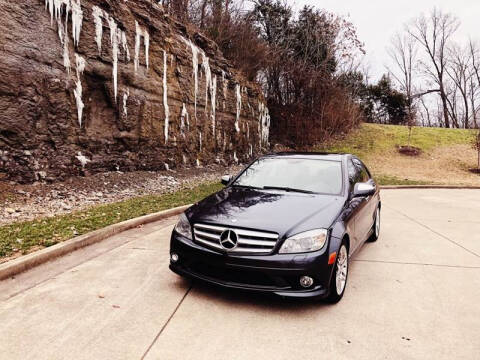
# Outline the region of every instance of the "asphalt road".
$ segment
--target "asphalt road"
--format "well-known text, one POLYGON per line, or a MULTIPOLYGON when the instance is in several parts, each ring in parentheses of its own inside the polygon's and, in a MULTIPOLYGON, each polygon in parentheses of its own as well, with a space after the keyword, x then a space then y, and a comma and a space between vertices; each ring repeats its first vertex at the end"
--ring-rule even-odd
POLYGON ((129 231, 0 283, 0 359, 272 359, 480 359, 480 190, 389 190, 382 192, 383 203, 381 236, 377 243, 366 244, 351 264, 348 287, 342 301, 334 306, 315 302, 298 302, 234 292, 189 283, 168 270, 168 240, 175 219, 169 219, 129 231))

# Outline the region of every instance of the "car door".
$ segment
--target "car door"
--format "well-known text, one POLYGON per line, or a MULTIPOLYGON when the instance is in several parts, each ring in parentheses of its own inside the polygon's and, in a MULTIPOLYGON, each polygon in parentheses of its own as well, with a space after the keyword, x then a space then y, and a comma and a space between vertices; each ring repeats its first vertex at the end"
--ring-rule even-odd
MULTIPOLYGON (((369 197, 368 200, 368 211, 370 222, 369 230, 372 228, 375 221, 375 214, 379 201, 378 191, 375 195, 369 197)), ((372 177, 370 172, 363 162, 362 161, 357 159, 361 165, 363 169, 365 176, 366 182, 370 183, 372 185, 376 188, 377 188, 377 184, 376 183, 372 177)))
MULTIPOLYGON (((355 220, 355 225, 358 238, 359 236, 359 241, 362 242, 366 239, 369 234, 369 232, 372 228, 374 220, 375 207, 376 207, 375 201, 373 201, 373 196, 367 196, 358 198, 361 202, 360 206, 361 210, 355 220)), ((360 182, 370 183, 375 186, 376 185, 371 178, 370 174, 364 164, 360 160, 356 158, 352 158, 353 163, 360 173, 359 178, 360 182)))
POLYGON ((352 158, 350 158, 347 163, 349 182, 350 187, 349 190, 349 207, 352 214, 350 222, 350 227, 352 227, 352 221, 353 223, 353 232, 350 228, 351 245, 351 249, 350 253, 353 253, 364 240, 365 222, 364 218, 367 211, 365 207, 367 204, 366 198, 360 197, 353 197, 354 188, 356 183, 362 182, 362 177, 361 168, 355 164, 352 158))

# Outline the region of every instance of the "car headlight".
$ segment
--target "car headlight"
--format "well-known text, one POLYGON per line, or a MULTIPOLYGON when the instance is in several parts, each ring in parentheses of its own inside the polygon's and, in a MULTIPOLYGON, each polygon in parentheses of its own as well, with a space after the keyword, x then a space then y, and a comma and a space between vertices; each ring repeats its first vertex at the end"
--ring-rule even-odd
POLYGON ((279 252, 280 254, 295 253, 303 253, 316 251, 321 249, 325 244, 327 239, 328 231, 325 229, 316 229, 297 234, 285 240, 279 252))
POLYGON ((186 213, 182 213, 176 225, 174 230, 181 235, 191 240, 192 239, 191 226, 185 214, 186 213))

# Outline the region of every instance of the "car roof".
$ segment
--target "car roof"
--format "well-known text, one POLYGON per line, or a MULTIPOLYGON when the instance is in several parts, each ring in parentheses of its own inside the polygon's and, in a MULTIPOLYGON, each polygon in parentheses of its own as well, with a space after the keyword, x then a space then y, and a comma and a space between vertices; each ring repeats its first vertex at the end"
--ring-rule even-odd
POLYGON ((263 156, 266 157, 275 157, 298 158, 306 158, 306 157, 314 159, 323 160, 327 160, 340 161, 351 154, 339 153, 315 152, 277 152, 279 153, 274 153, 263 156))

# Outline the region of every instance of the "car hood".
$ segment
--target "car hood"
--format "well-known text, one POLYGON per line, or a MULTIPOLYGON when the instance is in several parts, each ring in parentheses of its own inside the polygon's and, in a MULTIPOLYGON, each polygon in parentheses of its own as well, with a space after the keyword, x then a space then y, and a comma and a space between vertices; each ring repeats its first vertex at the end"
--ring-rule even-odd
POLYGON ((205 223, 276 232, 280 237, 316 228, 329 228, 337 217, 344 205, 345 199, 340 196, 309 194, 269 190, 268 191, 242 188, 228 187, 210 196, 191 207, 186 213, 192 224, 197 223, 205 223))

